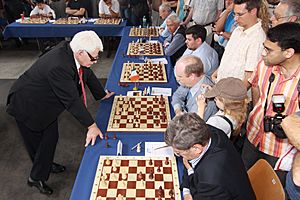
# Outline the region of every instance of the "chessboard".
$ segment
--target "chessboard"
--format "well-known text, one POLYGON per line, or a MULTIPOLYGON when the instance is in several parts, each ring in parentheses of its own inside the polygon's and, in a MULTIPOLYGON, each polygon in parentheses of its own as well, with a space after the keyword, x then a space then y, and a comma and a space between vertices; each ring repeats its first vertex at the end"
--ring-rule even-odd
POLYGON ((25 19, 21 19, 19 22, 22 24, 46 24, 49 20, 49 18, 23 18, 25 19))
POLYGON ((175 157, 156 157, 134 156, 100 156, 97 169, 91 194, 90 200, 154 200, 156 199, 161 200, 180 200, 181 198, 179 187, 178 171, 175 157))
POLYGON ((129 36, 140 37, 159 37, 159 29, 157 27, 153 27, 143 28, 134 27, 130 29, 130 31, 129 36))
POLYGON ((121 18, 101 18, 97 19, 94 23, 95 24, 102 24, 100 25, 108 24, 115 25, 119 25, 121 21, 121 18))
POLYGON ((76 17, 70 17, 66 18, 60 18, 53 23, 54 24, 62 25, 66 25, 79 24, 80 23, 80 19, 76 17))
POLYGON ((163 56, 164 54, 162 44, 158 42, 148 42, 144 43, 140 42, 132 42, 128 44, 127 56, 143 56, 141 55, 147 56, 163 56))
POLYGON ((115 131, 116 132, 126 131, 135 132, 163 132, 166 130, 168 123, 171 119, 170 112, 168 97, 160 96, 115 96, 112 108, 108 125, 107 130, 109 132, 115 131))
POLYGON ((122 83, 131 82, 129 77, 130 77, 132 69, 135 68, 139 76, 139 78, 138 82, 147 83, 167 83, 167 79, 165 65, 161 63, 155 63, 155 64, 150 61, 149 61, 145 63, 124 63, 123 66, 120 81, 122 83))

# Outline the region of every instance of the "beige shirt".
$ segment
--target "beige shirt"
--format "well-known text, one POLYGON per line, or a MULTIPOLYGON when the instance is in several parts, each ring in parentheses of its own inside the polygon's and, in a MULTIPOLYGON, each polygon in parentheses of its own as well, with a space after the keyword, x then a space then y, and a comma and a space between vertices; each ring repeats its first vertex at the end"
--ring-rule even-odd
POLYGON ((238 78, 242 80, 244 79, 245 71, 252 72, 254 71, 257 65, 260 60, 263 49, 263 43, 266 39, 266 35, 261 26, 261 20, 258 23, 244 31, 244 28, 239 26, 233 32, 229 41, 228 42, 219 67, 218 69, 217 80, 218 81, 223 78, 232 77, 238 78))
POLYGON ((192 0, 190 5, 193 9, 193 14, 192 18, 196 24, 205 25, 210 23, 215 22, 218 10, 223 10, 224 6, 224 1, 220 0, 192 0))

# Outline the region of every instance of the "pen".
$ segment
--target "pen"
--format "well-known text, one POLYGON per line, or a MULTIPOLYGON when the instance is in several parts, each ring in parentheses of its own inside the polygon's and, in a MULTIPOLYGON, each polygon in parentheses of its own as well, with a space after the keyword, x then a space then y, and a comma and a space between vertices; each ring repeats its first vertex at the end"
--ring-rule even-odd
POLYGON ((140 142, 136 144, 136 145, 131 148, 131 151, 135 149, 136 147, 137 149, 137 146, 141 144, 143 141, 140 142))

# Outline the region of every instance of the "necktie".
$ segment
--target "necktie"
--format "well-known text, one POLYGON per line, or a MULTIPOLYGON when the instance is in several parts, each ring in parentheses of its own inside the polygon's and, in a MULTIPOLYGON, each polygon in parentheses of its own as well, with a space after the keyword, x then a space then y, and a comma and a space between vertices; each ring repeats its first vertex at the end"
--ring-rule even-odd
POLYGON ((86 94, 83 81, 83 71, 81 66, 79 69, 79 75, 80 83, 82 91, 84 103, 87 108, 87 103, 86 94))

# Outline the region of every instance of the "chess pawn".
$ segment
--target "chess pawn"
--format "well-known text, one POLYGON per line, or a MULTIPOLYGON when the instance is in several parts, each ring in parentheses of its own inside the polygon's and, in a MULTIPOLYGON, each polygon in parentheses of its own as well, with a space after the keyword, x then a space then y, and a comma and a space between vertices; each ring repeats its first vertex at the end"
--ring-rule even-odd
POLYGON ((107 165, 110 165, 111 163, 111 162, 108 157, 107 157, 105 161, 106 166, 107 165))
POLYGON ((117 199, 118 200, 123 200, 125 198, 120 194, 118 194, 117 199))

